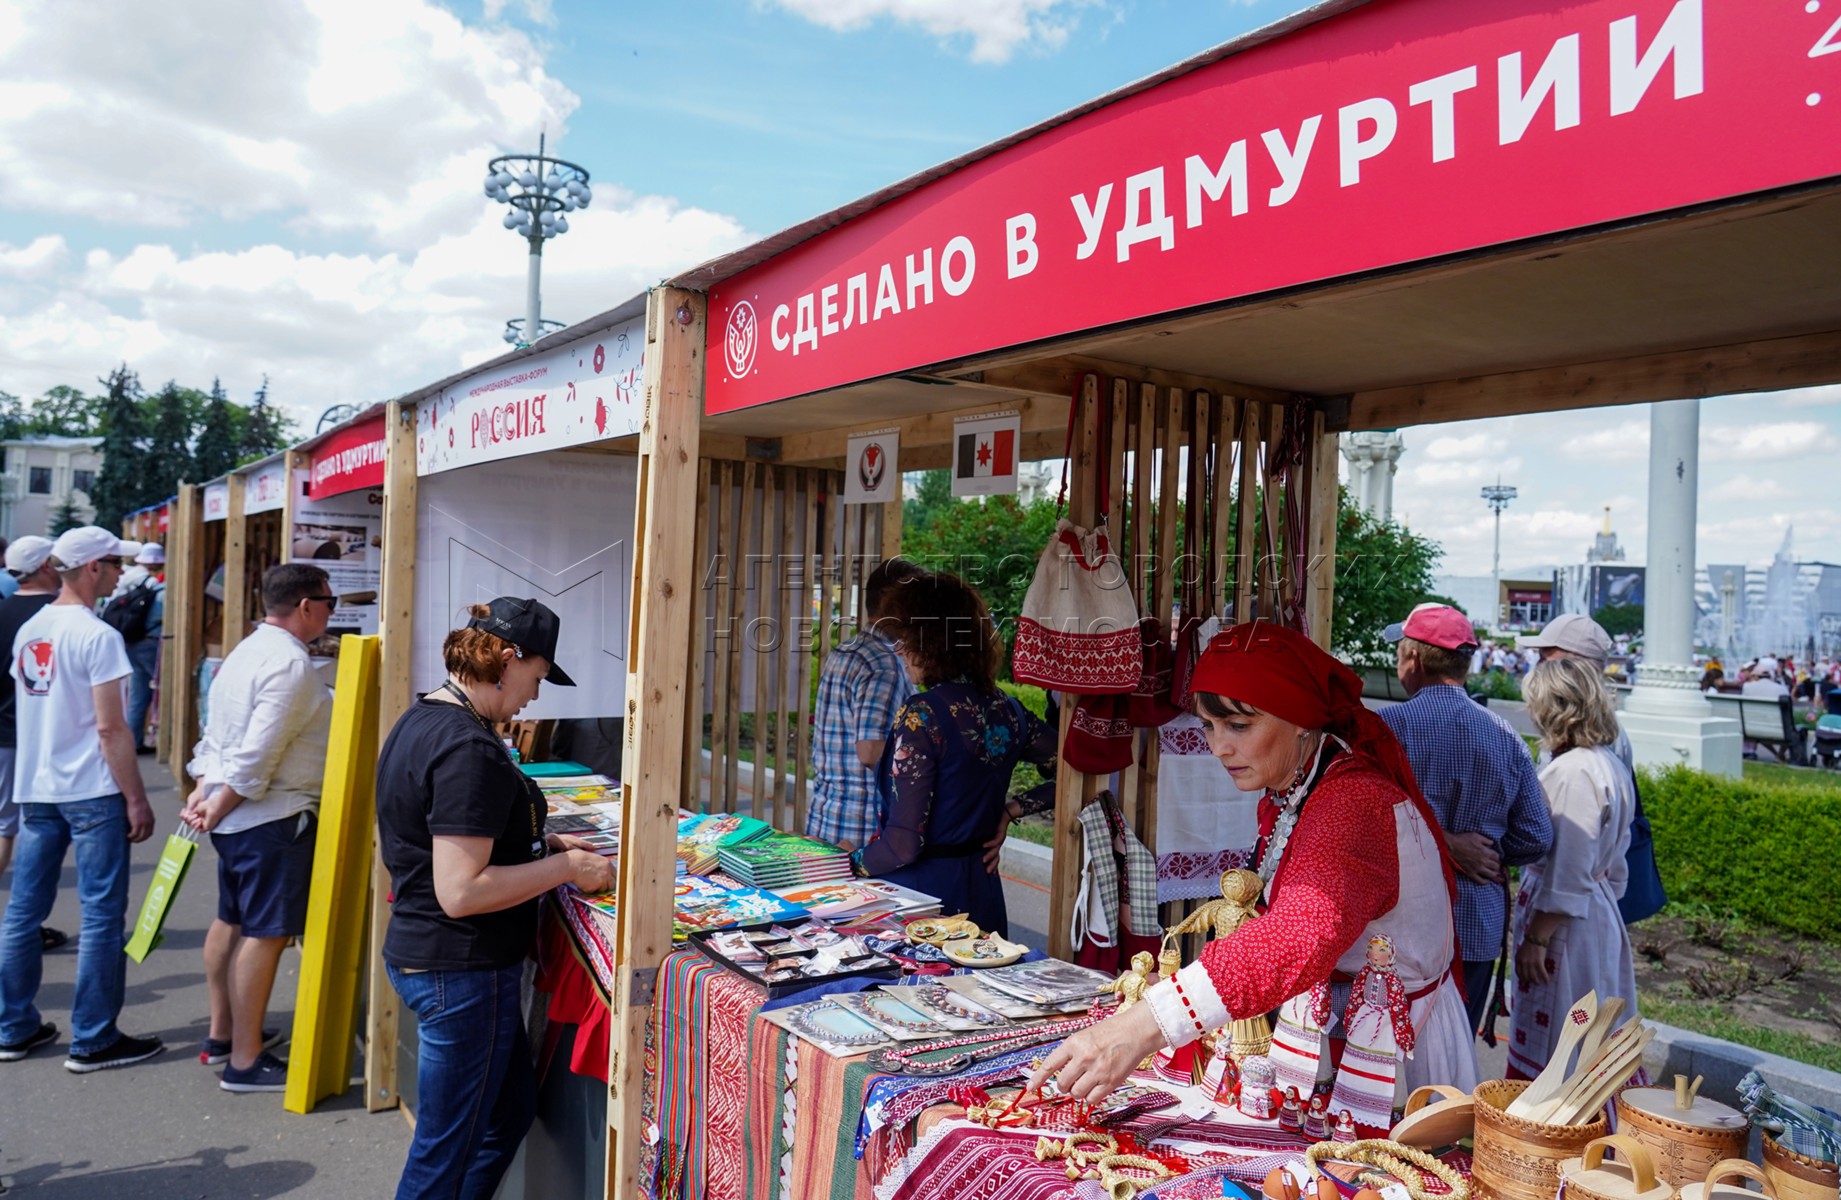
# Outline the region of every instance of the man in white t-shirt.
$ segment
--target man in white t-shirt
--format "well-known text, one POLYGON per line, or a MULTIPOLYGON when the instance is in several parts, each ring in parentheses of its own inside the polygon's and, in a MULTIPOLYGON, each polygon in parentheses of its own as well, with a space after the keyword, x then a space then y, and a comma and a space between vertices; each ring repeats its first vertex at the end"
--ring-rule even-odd
POLYGON ((289 939, 304 934, 316 832, 315 825, 330 731, 330 698, 311 661, 306 646, 325 633, 337 603, 324 570, 305 564, 281 564, 266 571, 261 584, 266 619, 225 658, 211 686, 208 721, 188 771, 197 782, 181 818, 210 837, 218 855, 219 905, 203 950, 212 1013, 200 1060, 207 1065, 226 1064, 219 1086, 231 1092, 285 1091, 287 1064, 267 1051, 281 1035, 262 1026, 280 957, 289 939))
POLYGON ((129 877, 129 845, 147 840, 155 827, 123 709, 122 680, 132 673, 122 636, 96 615, 95 602, 111 592, 133 545, 91 525, 66 532, 55 541, 50 555, 62 581, 59 596, 20 627, 11 648, 16 700, 15 798, 23 813, 11 894, 0 930, 0 1062, 16 1060, 57 1039, 57 1026, 43 1020, 35 1004, 42 973, 40 927, 52 909, 65 856, 74 842, 82 917, 67 1069, 78 1074, 131 1065, 156 1056, 164 1048, 159 1039, 125 1035, 116 1024, 124 999, 124 935, 129 877))

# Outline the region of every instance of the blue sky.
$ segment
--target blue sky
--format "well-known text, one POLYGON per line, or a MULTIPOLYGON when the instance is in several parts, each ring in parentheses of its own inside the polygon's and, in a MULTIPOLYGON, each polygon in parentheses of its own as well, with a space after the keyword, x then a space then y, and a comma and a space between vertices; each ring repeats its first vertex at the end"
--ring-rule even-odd
MULTIPOLYGON (((596 199, 545 257, 545 315, 573 321, 613 306, 660 277, 839 205, 1304 7, 1299 0, 718 0, 668 5, 552 0, 186 0, 186 20, 131 0, 14 0, 0 29, 0 319, 0 389, 31 398, 57 382, 85 386, 124 360, 151 382, 223 380, 245 398, 265 373, 276 397, 308 425, 326 405, 382 399, 499 353, 502 323, 522 311, 525 250, 478 188, 491 154, 534 147, 539 131, 593 174, 596 199)), ((1505 567, 1577 561, 1608 504, 1634 559, 1643 556, 1646 410, 1632 409, 1518 418, 1408 431, 1395 510, 1446 545, 1448 570, 1487 573, 1490 524, 1476 489, 1499 474, 1523 490, 1505 522, 1505 567)), ((1791 395, 1708 401, 1703 418, 1702 558, 1764 562, 1793 521, 1802 553, 1841 562, 1841 519, 1818 492, 1841 447, 1841 388, 1791 395)))

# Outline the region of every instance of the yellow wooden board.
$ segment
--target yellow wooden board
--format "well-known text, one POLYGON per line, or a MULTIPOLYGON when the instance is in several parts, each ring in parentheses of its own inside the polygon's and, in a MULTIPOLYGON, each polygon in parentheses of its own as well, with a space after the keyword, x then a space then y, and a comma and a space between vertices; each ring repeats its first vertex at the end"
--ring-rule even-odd
POLYGON ((288 1112, 307 1113, 322 1099, 344 1093, 350 1084, 358 986, 363 967, 370 870, 374 832, 374 791, 378 738, 380 648, 378 637, 349 635, 342 638, 322 796, 284 1107, 288 1112))

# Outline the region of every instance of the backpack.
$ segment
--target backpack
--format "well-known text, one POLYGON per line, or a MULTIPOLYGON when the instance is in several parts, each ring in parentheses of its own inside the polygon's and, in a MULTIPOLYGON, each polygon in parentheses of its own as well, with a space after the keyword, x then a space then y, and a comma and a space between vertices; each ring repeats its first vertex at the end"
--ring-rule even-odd
POLYGON ((101 614, 101 619, 120 632, 127 643, 133 644, 147 639, 151 612, 157 596, 154 588, 146 581, 108 602, 101 614))

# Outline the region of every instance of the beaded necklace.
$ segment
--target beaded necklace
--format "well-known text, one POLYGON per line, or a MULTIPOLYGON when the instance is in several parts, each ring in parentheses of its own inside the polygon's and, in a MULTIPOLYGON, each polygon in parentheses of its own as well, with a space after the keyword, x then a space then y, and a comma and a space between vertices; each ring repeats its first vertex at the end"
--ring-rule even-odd
POLYGON ((996 1034, 979 1030, 959 1038, 935 1040, 907 1048, 877 1050, 868 1055, 867 1066, 872 1073, 890 1075, 944 1076, 958 1073, 975 1064, 1018 1050, 1062 1039, 1100 1020, 1102 1016, 1089 1014, 1075 1019, 996 1034), (916 1062, 917 1055, 962 1047, 977 1047, 932 1063, 916 1062))
POLYGON ((1301 814, 1301 809, 1319 772, 1325 749, 1329 742, 1327 735, 1320 735, 1315 751, 1301 761, 1289 785, 1282 791, 1273 793, 1273 800, 1281 810, 1258 863, 1257 872, 1263 883, 1269 887, 1301 814))

